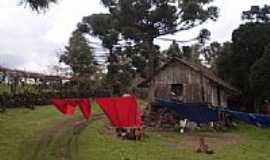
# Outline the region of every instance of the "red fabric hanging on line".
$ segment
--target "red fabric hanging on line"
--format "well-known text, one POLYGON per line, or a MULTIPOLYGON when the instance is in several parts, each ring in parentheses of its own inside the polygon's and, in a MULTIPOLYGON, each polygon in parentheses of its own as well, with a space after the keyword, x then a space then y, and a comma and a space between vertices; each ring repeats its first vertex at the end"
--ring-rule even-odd
POLYGON ((128 128, 126 127, 133 128, 137 128, 141 126, 142 122, 141 120, 139 108, 137 104, 136 97, 132 96, 129 96, 125 97, 118 97, 100 98, 96 98, 96 103, 100 106, 111 122, 113 126, 121 128, 128 128))
POLYGON ((91 107, 91 103, 89 99, 80 99, 78 102, 78 103, 80 107, 80 109, 85 119, 89 120, 92 114, 91 107))
POLYGON ((57 108, 59 111, 66 115, 73 115, 75 113, 75 109, 77 105, 77 102, 73 99, 64 99, 66 100, 58 99, 53 99, 52 102, 57 108))
POLYGON ((76 107, 79 105, 79 106, 84 118, 88 120, 90 119, 91 115, 91 103, 89 99, 53 99, 52 101, 52 105, 53 103, 59 111, 66 115, 74 115, 76 107))

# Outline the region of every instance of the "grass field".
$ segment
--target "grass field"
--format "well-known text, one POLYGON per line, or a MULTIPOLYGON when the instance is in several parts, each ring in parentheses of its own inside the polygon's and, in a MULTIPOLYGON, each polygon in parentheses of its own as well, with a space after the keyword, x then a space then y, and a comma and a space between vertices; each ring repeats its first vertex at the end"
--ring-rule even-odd
POLYGON ((7 92, 10 92, 10 87, 6 85, 2 84, 0 84, 0 94, 5 92, 9 93, 7 92))
POLYGON ((95 105, 94 110, 95 114, 90 122, 86 122, 81 119, 79 115, 72 117, 63 117, 53 106, 40 107, 33 111, 25 109, 12 109, 3 114, 0 114, 0 159, 3 160, 182 160, 254 160, 269 160, 270 154, 270 129, 261 129, 244 124, 238 125, 237 129, 234 129, 225 133, 196 132, 182 135, 175 132, 165 132, 153 130, 146 130, 147 137, 141 142, 129 141, 116 138, 110 129, 108 121, 104 115, 99 115, 100 111, 95 105), (208 144, 216 153, 212 155, 198 154, 194 152, 198 144, 198 137, 205 136, 208 144))

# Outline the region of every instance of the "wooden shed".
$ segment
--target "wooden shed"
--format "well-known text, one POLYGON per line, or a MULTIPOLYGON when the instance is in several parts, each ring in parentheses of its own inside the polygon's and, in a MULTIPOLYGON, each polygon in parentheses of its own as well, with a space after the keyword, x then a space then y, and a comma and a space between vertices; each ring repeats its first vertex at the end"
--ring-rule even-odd
POLYGON ((201 65, 192 63, 178 58, 173 58, 170 62, 166 64, 157 71, 153 76, 139 84, 139 87, 148 87, 148 98, 151 102, 155 97, 164 98, 176 98, 184 103, 206 103, 210 104, 214 106, 218 106, 227 107, 228 97, 232 95, 240 94, 240 91, 230 85, 219 78, 206 67, 201 65))

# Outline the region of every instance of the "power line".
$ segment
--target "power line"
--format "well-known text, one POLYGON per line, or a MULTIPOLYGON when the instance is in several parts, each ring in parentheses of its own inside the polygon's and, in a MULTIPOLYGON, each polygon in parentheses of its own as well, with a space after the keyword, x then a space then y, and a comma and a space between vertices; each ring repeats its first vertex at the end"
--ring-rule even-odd
POLYGON ((155 39, 166 41, 172 41, 170 42, 174 41, 178 43, 188 43, 194 41, 198 40, 196 39, 198 38, 194 38, 189 40, 178 40, 170 38, 165 38, 159 37, 155 39))
POLYGON ((88 41, 90 44, 101 45, 101 43, 100 42, 88 41))

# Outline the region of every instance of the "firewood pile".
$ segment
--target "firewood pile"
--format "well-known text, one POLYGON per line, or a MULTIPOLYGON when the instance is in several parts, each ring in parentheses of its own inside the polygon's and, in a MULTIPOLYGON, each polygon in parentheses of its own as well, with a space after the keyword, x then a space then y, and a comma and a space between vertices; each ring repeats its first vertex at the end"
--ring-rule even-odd
POLYGON ((119 137, 123 139, 131 140, 142 141, 144 137, 144 131, 142 127, 138 127, 140 128, 116 128, 117 137, 119 137))
POLYGON ((178 128, 179 126, 178 127, 179 122, 177 118, 175 113, 163 108, 160 108, 156 106, 150 106, 150 105, 144 110, 143 115, 143 119, 144 123, 147 127, 165 129, 178 128))
POLYGON ((174 112, 169 110, 165 108, 161 108, 153 104, 147 106, 143 113, 143 117, 144 125, 148 127, 149 128, 155 128, 165 130, 176 130, 181 132, 182 133, 185 131, 201 130, 216 131, 225 131, 229 128, 233 127, 232 122, 232 120, 225 114, 220 114, 220 121, 218 122, 213 122, 205 124, 200 124, 195 122, 189 121, 187 119, 179 117, 174 112))

